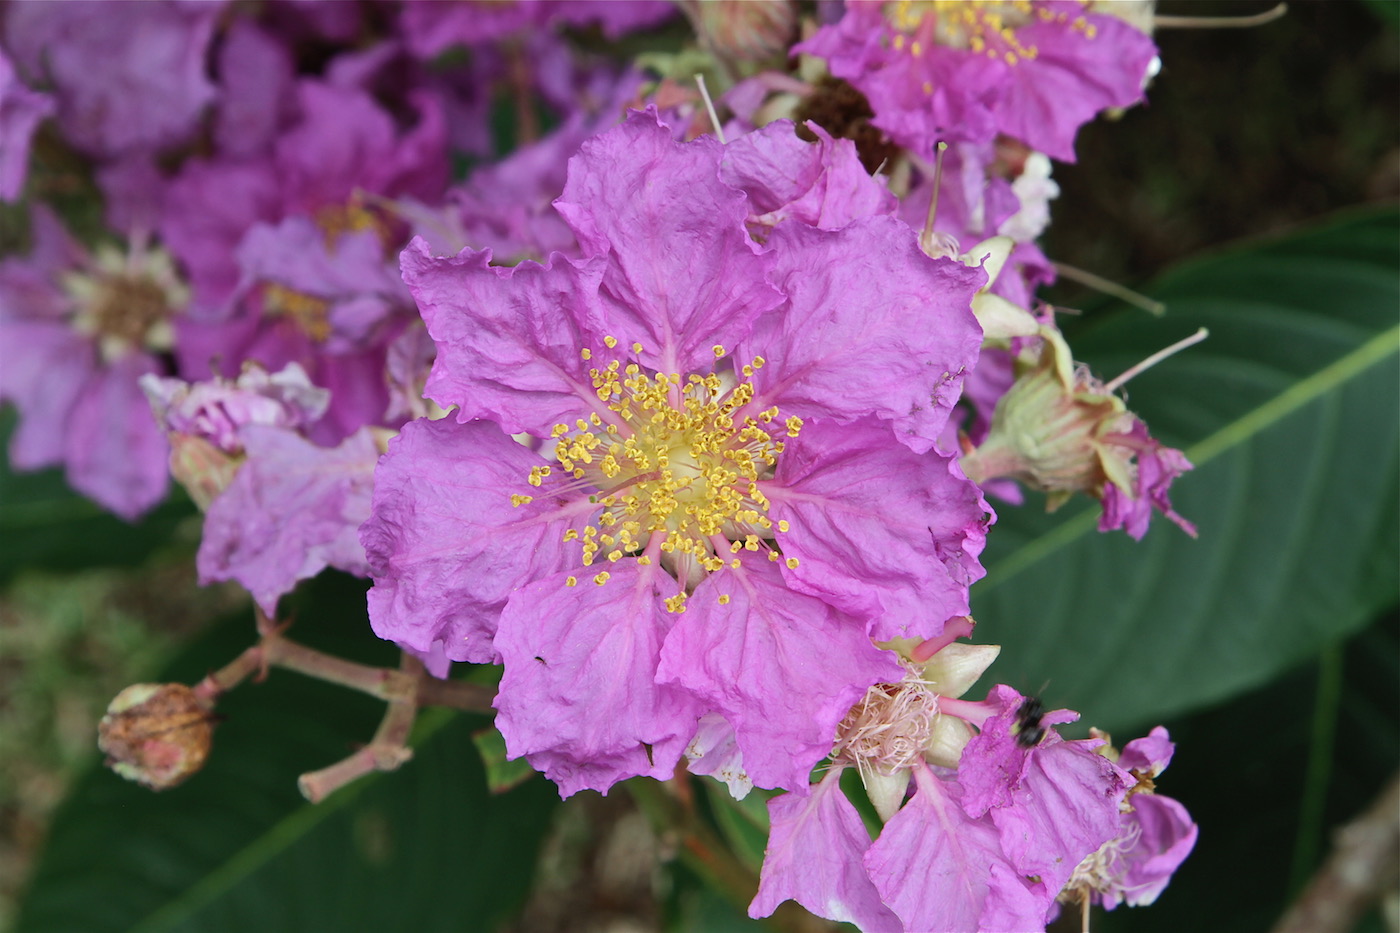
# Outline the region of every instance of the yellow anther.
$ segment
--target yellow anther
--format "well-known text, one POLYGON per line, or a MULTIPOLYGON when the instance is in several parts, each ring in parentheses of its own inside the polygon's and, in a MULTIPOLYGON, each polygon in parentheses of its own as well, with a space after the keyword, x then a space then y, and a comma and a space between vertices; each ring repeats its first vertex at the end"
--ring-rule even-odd
POLYGON ((755 356, 752 362, 754 369, 760 369, 766 364, 766 360, 761 356, 755 356))
POLYGON ((731 568, 737 570, 742 568, 742 562, 738 558, 734 558, 730 563, 731 568))
POLYGON ((575 587, 578 581, 575 576, 568 576, 565 582, 566 586, 571 587, 575 587))
POLYGON ((788 532, 790 529, 790 523, 786 520, 779 520, 777 523, 778 530, 781 532, 788 532))
POLYGON ((775 562, 779 560, 779 556, 778 552, 774 551, 768 551, 768 558, 770 562, 775 562))
POLYGON ((725 605, 729 604, 731 600, 731 596, 728 594, 720 594, 717 601, 721 605, 725 605))
POLYGON ((600 586, 606 583, 610 578, 610 574, 606 571, 602 571, 593 577, 595 584, 600 586))
POLYGON ((746 536, 743 545, 744 549, 751 551, 757 551, 759 547, 759 541, 756 535, 751 534, 746 536))
POLYGON ((583 348, 580 352, 581 358, 586 361, 592 359, 592 353, 591 349, 583 348))
POLYGON ((893 39, 893 47, 897 50, 902 50, 905 43, 905 38, 903 34, 897 33, 896 34, 893 39))
POLYGON ((785 559, 785 564, 788 569, 796 569, 799 564, 799 560, 793 556, 785 559))
POLYGON ((677 614, 685 612, 685 603, 687 597, 685 593, 679 593, 664 600, 665 607, 669 612, 677 614))
POLYGON ((916 58, 921 56, 923 52, 923 48, 921 44, 917 39, 911 43, 910 52, 916 58))
POLYGON ((723 345, 717 344, 712 347, 712 350, 716 359, 722 358, 726 352, 723 345))
POLYGON ((639 342, 634 342, 632 345, 632 350, 634 354, 641 354, 643 351, 643 345, 639 342))
POLYGON ((512 494, 511 499, 512 507, 517 507, 524 504, 527 504, 533 501, 533 497, 529 495, 512 494))
POLYGON ((652 560, 649 555, 643 554, 638 557, 637 560, 638 565, 643 566, 649 566, 652 564, 652 560))
POLYGON ((609 349, 615 348, 617 346, 618 342, 617 338, 610 335, 603 337, 603 341, 609 349))
POLYGON ((608 553, 607 558, 609 562, 616 562, 622 558, 623 554, 622 550, 613 550, 608 553))
POLYGON ((787 428, 787 433, 789 437, 797 437, 803 424, 802 419, 795 415, 787 418, 785 423, 787 428))

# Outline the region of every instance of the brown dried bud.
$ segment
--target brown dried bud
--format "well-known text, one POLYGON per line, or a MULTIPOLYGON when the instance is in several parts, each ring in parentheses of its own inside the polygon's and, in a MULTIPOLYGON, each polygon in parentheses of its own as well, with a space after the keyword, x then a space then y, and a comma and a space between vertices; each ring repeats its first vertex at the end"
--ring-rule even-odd
POLYGON ((164 790, 178 785, 205 765, 211 745, 214 721, 211 711, 187 685, 173 684, 135 684, 124 689, 113 699, 99 725, 98 746, 107 756, 106 764, 119 775, 154 790, 164 790))

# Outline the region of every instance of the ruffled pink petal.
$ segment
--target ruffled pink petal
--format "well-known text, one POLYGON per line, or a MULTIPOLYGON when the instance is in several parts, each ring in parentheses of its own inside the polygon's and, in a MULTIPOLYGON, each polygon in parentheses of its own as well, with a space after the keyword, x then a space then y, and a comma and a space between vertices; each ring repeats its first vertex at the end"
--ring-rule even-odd
POLYGON ((541 493, 526 483, 530 468, 545 461, 488 423, 457 424, 449 421, 418 421, 406 425, 376 469, 372 515, 359 532, 375 584, 368 597, 370 620, 379 636, 426 652, 439 639, 449 659, 482 663, 499 661, 492 641, 501 612, 513 592, 544 575, 552 575, 577 559, 577 550, 567 553, 560 536, 598 509, 583 501, 583 511, 569 512, 567 499, 542 494, 532 503, 512 508, 510 494, 541 493))
POLYGON ((1074 162, 1074 139, 1078 128, 1104 109, 1130 106, 1142 99, 1147 68, 1157 52, 1151 39, 1119 18, 1109 15, 1088 13, 1079 0, 1042 0, 1032 21, 1015 32, 1020 45, 1037 49, 1035 58, 1020 58, 1008 69, 1005 99, 997 110, 997 129, 1056 159, 1074 162), (1053 15, 1055 19, 1043 19, 1041 10, 1053 15))
POLYGON ((760 214, 763 225, 772 226, 788 218, 823 229, 837 229, 859 217, 894 214, 899 204, 879 178, 870 176, 861 164, 853 142, 845 139, 833 139, 819 125, 808 124, 818 138, 814 144, 799 139, 790 121, 775 121, 726 145, 720 176, 727 183, 748 193, 754 213, 760 214))
POLYGON ((1174 744, 1170 739, 1168 731, 1163 726, 1156 726, 1147 736, 1130 741, 1123 748, 1117 764, 1125 770, 1136 771, 1155 777, 1167 768, 1174 754, 1174 744))
POLYGON ((753 788, 753 783, 743 766, 742 756, 733 727, 723 716, 717 713, 707 713, 700 719, 696 733, 686 749, 687 769, 692 774, 712 776, 726 784, 732 797, 742 801, 753 788))
POLYGON ((641 774, 661 779, 671 777, 703 711, 696 698, 683 690, 657 681, 657 666, 663 640, 677 616, 667 613, 657 586, 672 582, 653 565, 641 567, 632 559, 609 565, 611 579, 601 585, 580 573, 571 587, 564 572, 544 577, 513 593, 501 617, 496 644, 506 669, 496 698, 497 723, 512 758, 524 755, 558 785, 564 798, 584 788, 605 791, 616 781, 641 774))
POLYGON ((1053 735, 1031 751, 1022 781, 1011 806, 993 808, 990 812, 999 832, 1003 851, 1022 876, 1038 876, 1049 891, 1058 892, 1065 886, 1079 863, 1119 833, 1119 805, 1134 779, 1094 750, 1102 740, 1061 741, 1053 735))
MULTIPOLYGON (((918 792, 890 819, 865 856, 865 865, 883 901, 897 913, 908 931, 981 931, 983 915, 993 915, 1026 902, 1026 883, 1016 877, 1001 850, 997 832, 988 819, 971 819, 959 801, 960 790, 954 782, 938 780, 926 766, 915 770, 918 792), (1023 890, 1007 892, 999 887, 1013 880, 1023 890)), ((1019 930, 1043 930, 1046 903, 1037 922, 1011 928, 1019 930)))
POLYGON ((198 560, 201 581, 235 580, 245 587, 269 616, 275 616, 279 598, 329 566, 362 576, 369 570, 356 530, 369 517, 374 467, 380 453, 371 430, 362 429, 334 448, 318 447, 286 427, 247 425, 239 434, 247 456, 228 487, 208 508, 198 560))
POLYGON ((784 900, 792 899, 815 914, 832 920, 856 924, 865 933, 902 933, 904 926, 891 910, 885 906, 867 874, 862 859, 870 845, 870 837, 860 817, 840 789, 841 767, 833 767, 808 796, 785 794, 769 801, 770 836, 761 872, 758 892, 748 910, 750 918, 769 917, 784 900))
POLYGON ((616 336, 626 347, 638 341, 644 349, 634 358, 657 371, 683 373, 708 370, 714 362, 713 345, 733 346, 748 333, 756 317, 778 305, 782 296, 766 281, 773 259, 751 241, 744 226, 750 209, 744 194, 719 180, 723 146, 708 136, 682 145, 652 112, 632 114, 624 124, 585 143, 570 163, 568 182, 556 207, 573 229, 585 251, 610 258, 600 294, 602 314, 595 323, 601 335, 616 336))
POLYGON ((158 426, 139 383, 141 376, 158 368, 155 359, 144 354, 132 353, 97 372, 85 385, 68 418, 64 460, 67 479, 71 486, 127 520, 133 520, 163 500, 169 488, 168 462, 170 450, 164 433, 158 426))
POLYGON ((746 770, 756 786, 806 790, 811 768, 830 751, 837 723, 874 683, 900 680, 903 672, 892 654, 875 648, 866 635, 864 624, 818 599, 789 590, 776 566, 763 557, 745 552, 742 568, 716 571, 697 587, 666 641, 657 675, 659 681, 685 687, 725 715, 734 727, 746 770))
POLYGON ((586 343, 577 321, 591 303, 601 271, 596 263, 577 265, 557 254, 549 267, 527 262, 509 269, 489 266, 490 253, 466 250, 454 257, 432 257, 425 241, 417 237, 401 255, 404 275, 439 351, 424 392, 443 406, 458 406, 458 421, 489 417, 508 432, 547 436, 554 425, 587 416, 598 403, 588 373, 590 365, 580 354, 586 343))
MULTIPOLYGON (((959 760, 958 779, 964 791, 963 803, 972 817, 980 817, 994 807, 1012 806, 1025 781, 1030 757, 1035 750, 1020 743, 1016 719, 1026 698, 1010 687, 998 684, 989 692, 987 702, 999 708, 999 712, 984 721, 978 734, 969 741, 959 760)), ((1078 720, 1078 714, 1068 710, 1056 710, 1044 714, 1039 720, 1042 727, 1078 720)))
POLYGON ((947 618, 968 614, 968 587, 985 574, 979 560, 991 514, 977 486, 964 478, 952 459, 933 451, 918 455, 896 441, 884 426, 867 419, 845 426, 816 422, 805 424, 779 460, 774 480, 761 486, 771 502, 770 518, 789 523, 789 531, 777 533, 785 557, 797 558, 797 567, 782 571, 794 589, 814 595, 845 610, 874 620, 871 635, 877 642, 898 637, 935 637, 947 618))
POLYGON ((788 305, 759 319, 751 338, 740 345, 736 360, 743 364, 760 355, 768 362, 753 378, 761 406, 778 405, 784 413, 846 422, 868 414, 890 422, 901 442, 920 453, 932 447, 958 397, 964 375, 976 362, 983 333, 971 310, 971 298, 985 282, 985 273, 949 259, 931 259, 920 251, 913 230, 888 216, 860 219, 837 231, 822 231, 796 223, 776 227, 769 241, 776 258, 774 281, 790 296, 788 305))
POLYGON ((1111 909, 1121 903, 1134 907, 1152 904, 1167 886, 1175 870, 1191 852, 1197 839, 1198 829, 1183 805, 1174 799, 1151 794, 1135 794, 1131 800, 1134 810, 1123 818, 1124 829, 1130 834, 1136 831, 1136 842, 1122 857, 1118 864, 1121 871, 1116 884, 1101 895, 1104 907, 1111 909))

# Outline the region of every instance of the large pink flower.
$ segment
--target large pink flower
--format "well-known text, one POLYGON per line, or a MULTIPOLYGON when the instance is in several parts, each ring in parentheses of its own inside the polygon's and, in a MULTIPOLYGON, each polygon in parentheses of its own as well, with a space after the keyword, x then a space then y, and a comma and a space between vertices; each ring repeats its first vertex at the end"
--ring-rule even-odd
POLYGON ((942 5, 849 0, 844 17, 797 48, 827 58, 832 73, 847 80, 865 94, 876 112, 872 122, 899 144, 927 156, 938 141, 990 142, 1000 132, 1056 158, 1073 162, 1076 129, 1106 108, 1130 106, 1141 98, 1143 82, 1156 51, 1151 39, 1116 17, 1092 13, 1078 0, 974 0, 942 5))
POLYGON ((871 684, 898 677, 898 665, 870 639, 936 635, 947 618, 964 614, 990 514, 977 491, 934 446, 981 338, 969 304, 984 275, 959 263, 925 257, 910 229, 891 217, 869 217, 829 231, 785 220, 758 246, 745 230, 753 211, 745 192, 720 179, 724 148, 711 138, 680 145, 653 115, 640 114, 582 147, 559 205, 588 258, 494 268, 487 252, 435 258, 421 242, 404 251, 404 273, 439 349, 426 393, 444 407, 456 406, 457 421, 414 422, 395 440, 377 472, 373 516, 361 531, 376 582, 369 601, 378 634, 424 651, 440 643, 450 659, 505 662, 497 719, 513 755, 527 755, 568 793, 638 774, 669 777, 704 714, 720 713, 730 724, 754 784, 806 789, 809 769, 828 751, 836 723, 871 684))

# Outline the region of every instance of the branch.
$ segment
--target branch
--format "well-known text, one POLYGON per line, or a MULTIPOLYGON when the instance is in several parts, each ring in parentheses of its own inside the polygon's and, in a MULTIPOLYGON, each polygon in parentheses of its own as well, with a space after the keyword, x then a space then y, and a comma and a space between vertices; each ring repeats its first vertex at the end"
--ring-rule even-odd
POLYGON ((1347 933, 1370 905, 1386 892, 1395 890, 1400 869, 1400 830, 1395 817, 1400 810, 1400 773, 1396 774, 1369 809, 1336 833, 1334 850, 1289 910, 1273 929, 1272 933, 1347 933))

